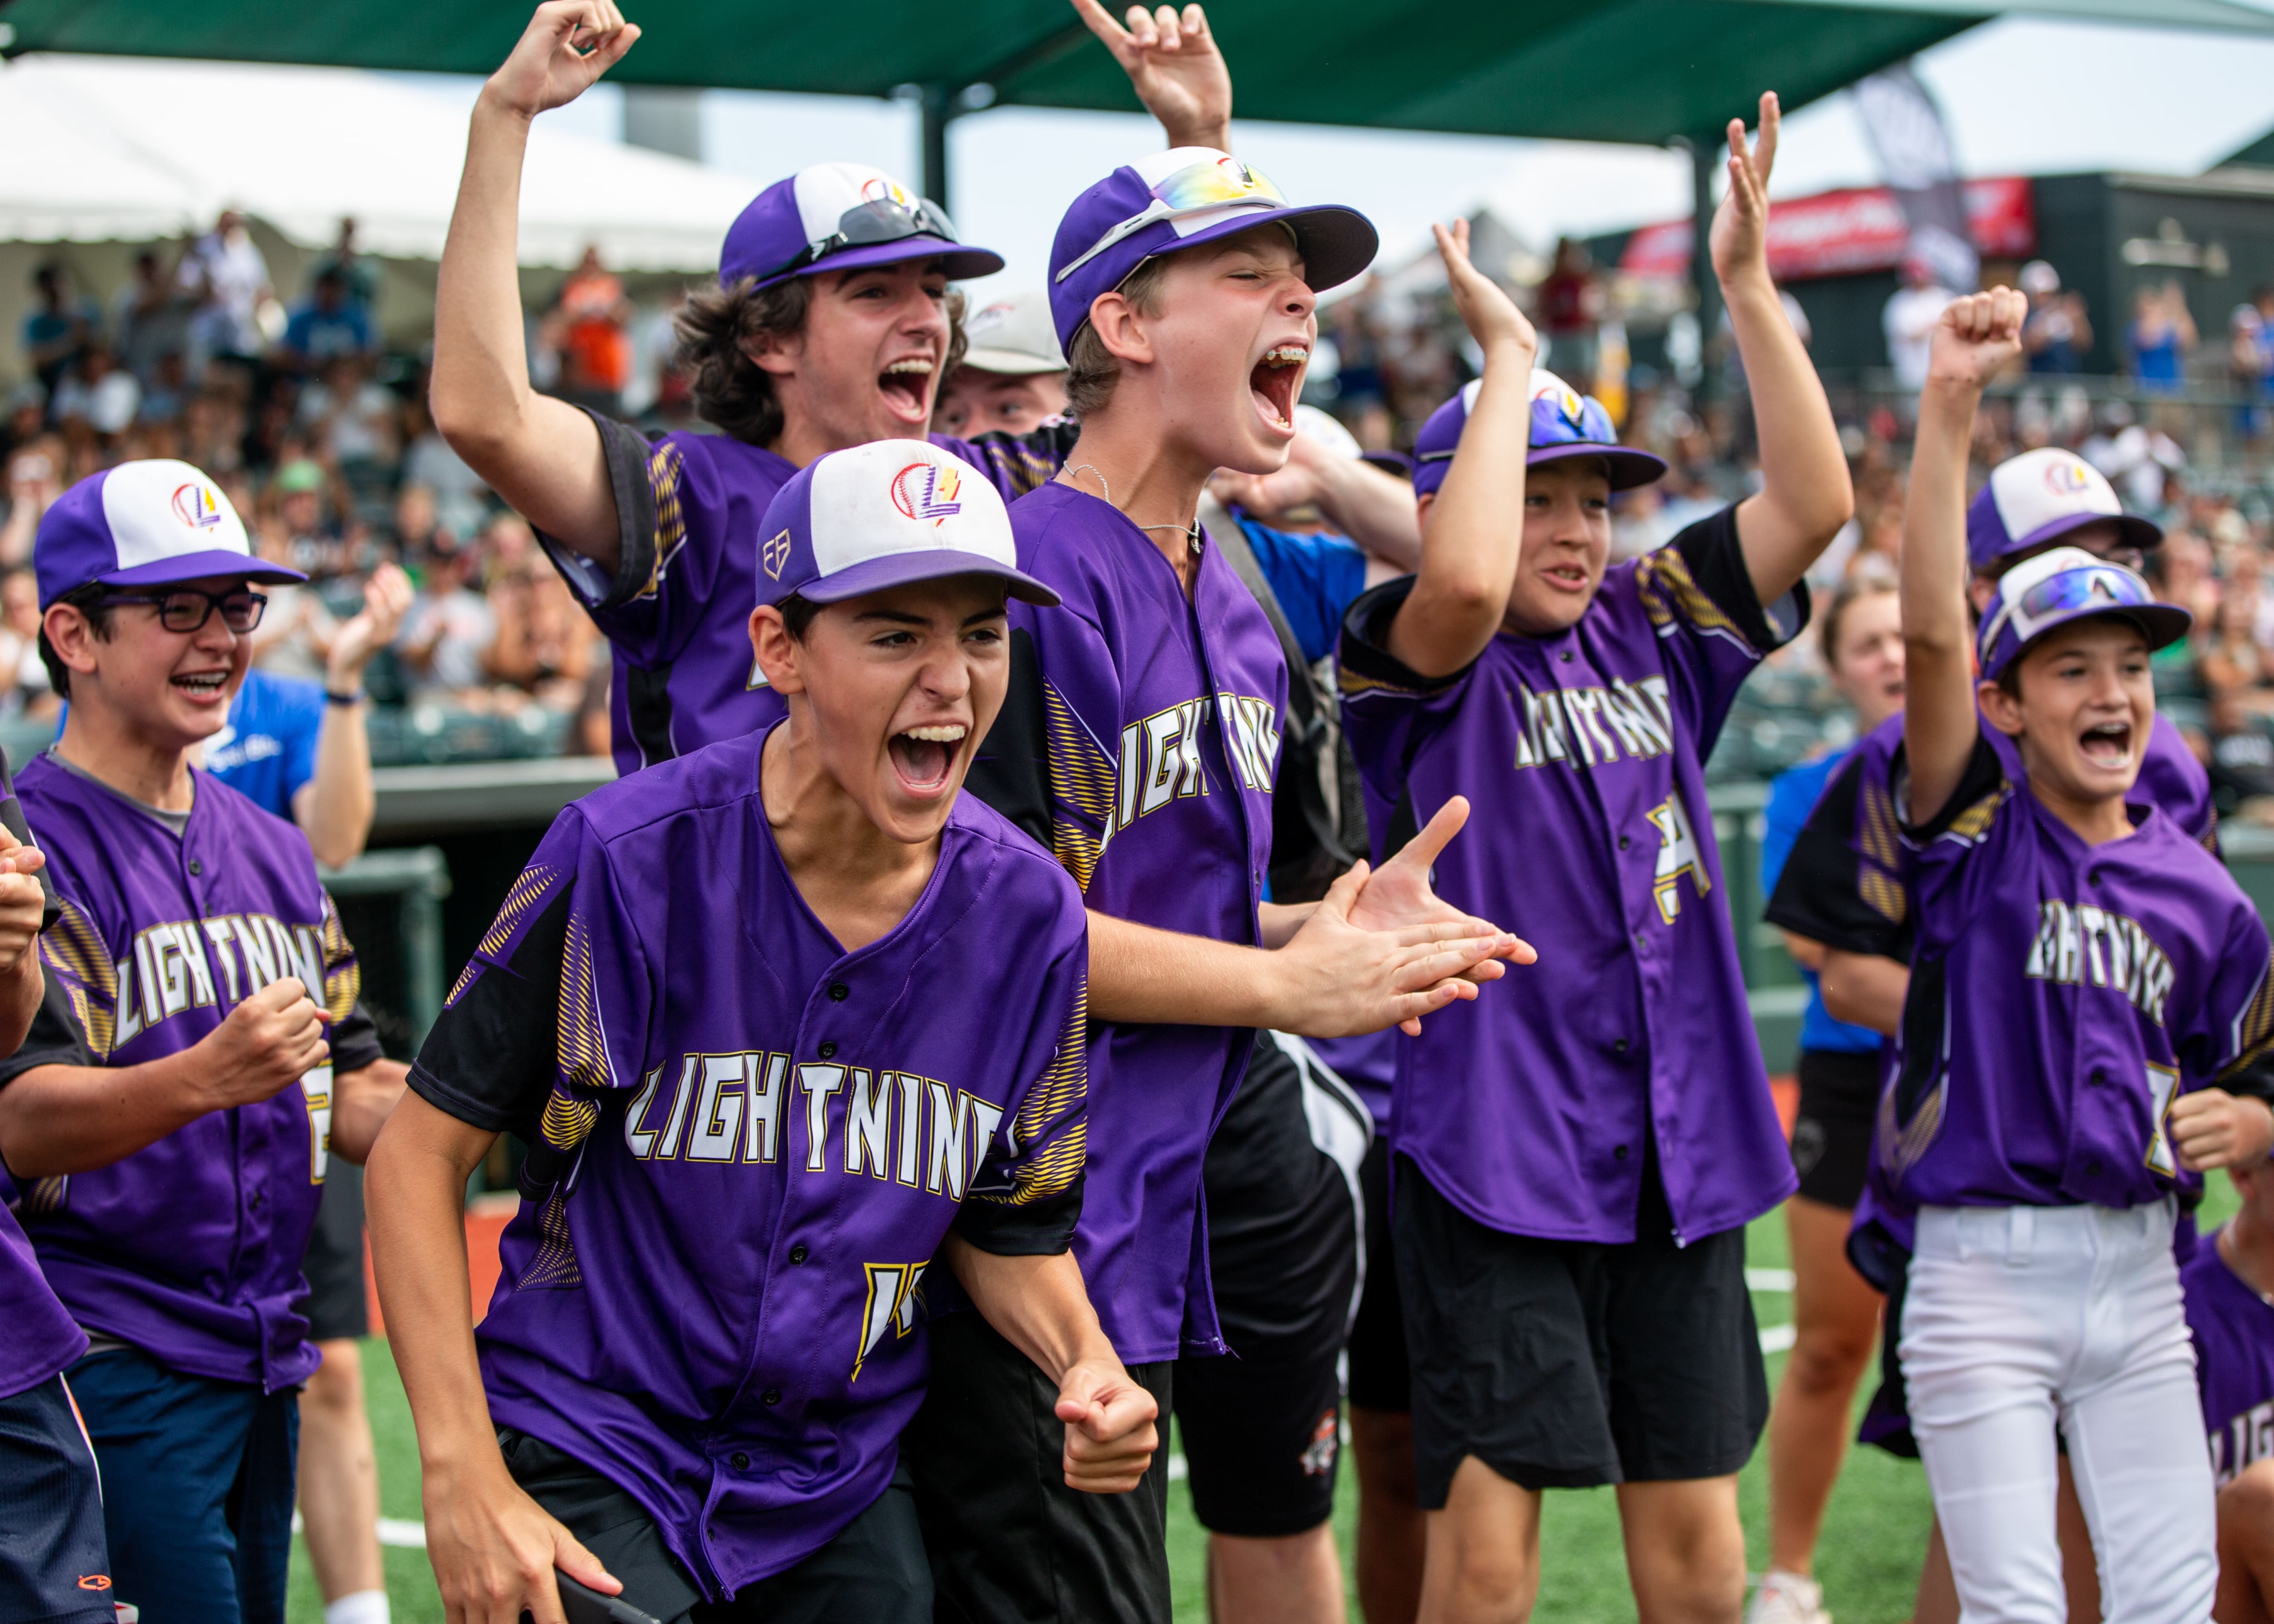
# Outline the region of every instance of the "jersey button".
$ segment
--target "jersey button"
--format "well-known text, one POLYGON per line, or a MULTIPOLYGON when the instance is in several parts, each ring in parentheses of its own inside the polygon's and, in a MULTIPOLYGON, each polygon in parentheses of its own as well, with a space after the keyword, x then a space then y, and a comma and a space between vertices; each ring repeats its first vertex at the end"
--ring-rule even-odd
POLYGON ((825 1041, 819 1045, 817 1052, 822 1059, 826 1060, 833 1057, 839 1047, 834 1041, 825 1041))
POLYGON ((736 1471, 747 1470, 750 1463, 749 1456, 745 1452, 735 1452, 730 1457, 730 1463, 736 1471))
POLYGON ((1623 834, 1618 838, 1618 848, 1623 851, 1630 849, 1631 843, 1630 837, 1623 834))
POLYGON ((769 1387, 761 1394, 761 1402, 764 1406, 771 1407, 779 1405, 783 1396, 780 1389, 777 1387, 769 1387))
POLYGON ((2088 1162, 2085 1170, 2089 1176, 2099 1176, 2104 1169, 2100 1161, 2096 1159, 2088 1162))
POLYGON ((802 1265, 807 1261, 809 1255, 808 1247, 801 1242, 792 1247, 788 1255, 790 1262, 794 1265, 802 1265))
POLYGON ((1559 658, 1565 663, 1570 663, 1575 658, 1572 651, 1567 649, 1562 651, 1559 658))
POLYGON ((834 1002, 844 1002, 849 996, 849 989, 844 982, 832 982, 828 989, 828 996, 834 1002))
POLYGON ((1630 1040, 1623 1035, 1613 1041, 1612 1048, 1615 1054, 1624 1055, 1630 1050, 1630 1040))
POLYGON ((201 876, 202 871, 201 861, 195 859, 191 859, 187 865, 188 872, 193 876, 201 876))
POLYGON ((1629 1147, 1623 1144, 1615 1147, 1613 1154, 1615 1160, 1623 1162, 1628 1158, 1629 1153, 1629 1147))
POLYGON ((2091 1086, 2097 1087, 2105 1086, 2106 1076, 2105 1071, 2096 1070, 2090 1074, 2089 1082, 2091 1086))

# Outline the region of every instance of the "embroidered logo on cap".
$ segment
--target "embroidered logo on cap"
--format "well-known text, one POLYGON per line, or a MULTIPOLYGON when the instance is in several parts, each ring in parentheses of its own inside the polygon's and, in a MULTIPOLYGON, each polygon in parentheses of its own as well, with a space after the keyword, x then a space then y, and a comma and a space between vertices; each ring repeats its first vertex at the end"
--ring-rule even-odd
POLYGON ((791 531, 787 528, 761 545, 761 564, 770 578, 778 581, 792 550, 791 531))
POLYGON ((930 462, 919 462, 904 466, 894 477, 890 486, 891 500, 903 515, 917 521, 930 520, 937 525, 960 511, 960 481, 955 471, 930 462))
POLYGON ((222 510, 213 490, 202 483, 192 481, 179 485, 172 493, 171 505, 176 516, 186 526, 194 529, 210 528, 222 523, 222 510))
POLYGON ((2047 462, 2044 477, 2047 485, 2056 495, 2065 497, 2074 496, 2087 491, 2090 481, 2085 464, 2074 458, 2060 458, 2047 462))
POLYGON ((861 186, 861 196, 864 202, 891 201, 904 207, 911 206, 914 200, 901 187, 887 177, 879 174, 870 177, 861 186))

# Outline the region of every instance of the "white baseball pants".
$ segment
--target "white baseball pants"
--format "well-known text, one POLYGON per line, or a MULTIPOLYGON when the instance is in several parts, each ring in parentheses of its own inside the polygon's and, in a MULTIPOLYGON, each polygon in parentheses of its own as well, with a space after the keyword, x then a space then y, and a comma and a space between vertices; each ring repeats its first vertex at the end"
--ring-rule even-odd
POLYGON ((2065 1624, 2066 1610, 2055 1527, 2055 1420, 2067 1440, 2078 1492, 2094 1540, 2106 1624, 2207 1624, 2217 1580, 2215 1499, 2172 1243, 2174 1210, 2169 1202, 2123 1211, 2087 1207, 1927 1208, 1920 1213, 1898 1344, 1913 1423, 1962 1598, 1962 1624, 2065 1624))

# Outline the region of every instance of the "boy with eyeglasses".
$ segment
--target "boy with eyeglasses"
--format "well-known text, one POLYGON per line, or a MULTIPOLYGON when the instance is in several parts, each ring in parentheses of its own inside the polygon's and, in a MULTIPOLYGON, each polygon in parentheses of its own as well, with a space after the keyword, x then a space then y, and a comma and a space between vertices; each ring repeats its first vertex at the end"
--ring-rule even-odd
POLYGON ((265 601, 254 586, 303 577, 252 558, 241 522, 219 486, 186 462, 132 461, 79 483, 42 516, 33 553, 44 614, 40 653, 72 710, 60 741, 18 775, 18 792, 60 896, 60 918, 41 942, 46 996, 21 1049, 0 1064, 0 1158, 22 1196, 16 1209, 49 1284, 93 1345, 67 1373, 101 1466, 115 1591, 152 1620, 282 1620, 293 1500, 297 1386, 315 1369, 300 1268, 331 1154, 360 1162, 400 1093, 404 1068, 383 1058, 371 1023, 352 1014, 360 972, 302 834, 189 764, 192 748, 222 726, 265 601))

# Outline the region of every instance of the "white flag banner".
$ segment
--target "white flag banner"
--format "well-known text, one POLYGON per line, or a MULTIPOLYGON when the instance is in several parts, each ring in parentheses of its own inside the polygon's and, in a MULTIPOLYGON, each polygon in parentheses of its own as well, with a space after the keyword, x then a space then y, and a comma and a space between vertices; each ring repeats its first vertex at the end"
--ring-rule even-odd
POLYGON ((1962 187, 1947 129, 1938 105, 1906 61, 1859 79, 1851 90, 1886 185, 1894 194, 1909 229, 1905 258, 1926 263, 1940 285, 1958 292, 1972 292, 1979 282, 1979 259, 1969 230, 1962 187))

